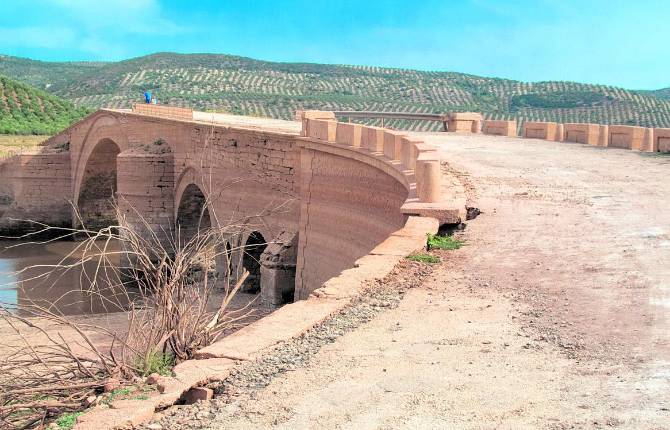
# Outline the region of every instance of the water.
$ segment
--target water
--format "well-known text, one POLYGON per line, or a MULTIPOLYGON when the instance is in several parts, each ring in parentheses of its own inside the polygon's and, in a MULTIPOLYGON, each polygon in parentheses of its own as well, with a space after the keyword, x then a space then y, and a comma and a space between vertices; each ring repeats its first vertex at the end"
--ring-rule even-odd
POLYGON ((125 291, 119 287, 110 287, 103 281, 107 278, 102 275, 96 277, 102 286, 97 293, 84 291, 91 283, 86 279, 94 276, 97 263, 92 261, 85 265, 66 270, 60 269, 55 271, 49 267, 36 267, 54 265, 76 265, 81 255, 80 251, 70 256, 82 242, 61 241, 49 243, 25 243, 14 241, 0 241, 0 303, 11 307, 18 306, 19 313, 23 313, 20 308, 30 305, 37 305, 49 308, 65 315, 98 314, 121 311, 129 303, 125 291))

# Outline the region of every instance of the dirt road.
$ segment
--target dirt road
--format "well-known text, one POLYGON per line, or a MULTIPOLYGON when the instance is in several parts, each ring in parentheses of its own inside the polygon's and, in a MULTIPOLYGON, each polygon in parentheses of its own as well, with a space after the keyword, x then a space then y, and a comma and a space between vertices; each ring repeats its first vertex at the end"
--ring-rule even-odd
POLYGON ((261 428, 408 428, 508 429, 527 428, 608 428, 657 429, 670 427, 670 157, 644 155, 630 151, 520 139, 424 134, 425 140, 438 144, 446 161, 468 186, 471 203, 483 212, 460 234, 468 245, 456 251, 443 252, 443 262, 421 286, 411 290, 395 309, 389 310, 320 350, 308 366, 283 374, 242 403, 219 408, 203 416, 202 427, 216 429, 261 428))

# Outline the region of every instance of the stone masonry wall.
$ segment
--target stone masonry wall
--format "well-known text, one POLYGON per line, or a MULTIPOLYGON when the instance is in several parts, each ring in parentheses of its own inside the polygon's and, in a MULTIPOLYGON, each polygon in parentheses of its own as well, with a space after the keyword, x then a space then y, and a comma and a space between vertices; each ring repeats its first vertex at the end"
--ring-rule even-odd
POLYGON ((408 196, 408 190, 396 179, 367 163, 351 158, 310 148, 303 148, 301 155, 301 186, 303 190, 301 201, 300 224, 296 281, 296 299, 303 299, 329 279, 352 265, 359 258, 367 254, 392 233, 404 225, 406 218, 399 209, 408 196))
MULTIPOLYGON (((0 216, 0 233, 12 235, 41 229, 41 227, 22 222, 13 221, 8 218, 38 221, 54 226, 71 226, 72 209, 70 204, 71 196, 69 192, 71 184, 70 177, 70 154, 66 152, 62 153, 42 154, 36 152, 23 154, 4 162, 0 172, 0 179, 4 184, 0 189, 0 193, 9 196, 12 200, 0 216)), ((8 200, 8 196, 3 199, 8 200)))
POLYGON ((139 150, 126 150, 117 157, 117 165, 118 187, 117 199, 121 213, 131 225, 138 229, 149 227, 157 236, 161 240, 168 241, 165 235, 170 233, 173 224, 174 202, 174 162, 172 153, 160 154, 152 154, 143 152, 139 150))

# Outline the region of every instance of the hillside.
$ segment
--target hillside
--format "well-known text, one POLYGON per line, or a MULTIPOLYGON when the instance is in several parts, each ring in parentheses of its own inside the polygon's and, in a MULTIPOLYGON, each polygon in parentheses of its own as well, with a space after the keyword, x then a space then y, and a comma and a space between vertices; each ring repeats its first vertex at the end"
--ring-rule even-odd
MULTIPOLYGON (((80 106, 96 107, 127 107, 134 101, 138 101, 145 89, 153 90, 160 102, 206 110, 220 110, 236 113, 291 119, 296 108, 425 112, 482 111, 488 118, 550 121, 611 123, 661 127, 670 127, 670 101, 661 99, 650 92, 632 91, 614 87, 566 82, 547 82, 529 83, 448 72, 427 72, 411 70, 370 67, 268 62, 226 55, 160 53, 113 63, 48 63, 11 57, 0 57, 0 72, 43 88, 80 106)), ((431 123, 396 124, 421 130, 438 126, 431 123)))
POLYGON ((644 94, 656 97, 662 99, 666 100, 670 100, 670 88, 664 88, 662 89, 650 91, 640 91, 644 94))
POLYGON ((70 102, 6 77, 0 75, 0 134, 24 134, 47 135, 53 134, 67 127, 73 122, 87 114, 89 109, 85 107, 76 107, 70 102))

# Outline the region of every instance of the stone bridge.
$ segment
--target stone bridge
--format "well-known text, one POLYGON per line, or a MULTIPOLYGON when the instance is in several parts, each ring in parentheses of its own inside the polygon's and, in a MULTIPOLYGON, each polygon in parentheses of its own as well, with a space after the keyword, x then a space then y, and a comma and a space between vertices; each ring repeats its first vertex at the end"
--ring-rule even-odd
POLYGON ((242 266, 259 275, 263 301, 273 306, 306 297, 326 281, 342 272, 405 226, 409 216, 422 215, 437 218, 443 223, 461 221, 465 201, 451 198, 448 187, 441 184, 440 162, 433 147, 390 130, 337 122, 332 113, 313 111, 300 112, 296 122, 245 119, 161 106, 140 105, 131 110, 99 110, 49 140, 40 152, 19 155, 0 164, 0 227, 4 233, 18 234, 36 227, 21 220, 30 220, 54 226, 71 227, 83 224, 92 230, 117 223, 113 197, 128 222, 149 226, 154 234, 172 234, 176 224, 183 234, 204 224, 224 225, 249 218, 255 227, 241 238, 243 243, 229 243, 227 261, 217 261, 220 271, 224 264, 235 271, 242 266), (234 250, 245 244, 252 247, 248 257, 234 250), (262 221, 252 217, 265 212, 262 221))

